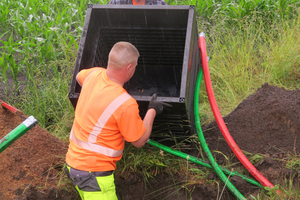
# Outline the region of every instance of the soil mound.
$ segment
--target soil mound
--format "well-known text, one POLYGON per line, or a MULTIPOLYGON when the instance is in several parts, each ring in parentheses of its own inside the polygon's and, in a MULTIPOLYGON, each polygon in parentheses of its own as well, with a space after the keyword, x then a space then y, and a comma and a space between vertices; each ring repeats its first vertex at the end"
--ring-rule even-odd
MULTIPOLYGON (((254 154, 258 153, 271 155, 285 153, 296 154, 300 154, 300 90, 295 90, 291 91, 283 88, 279 88, 266 83, 254 93, 247 97, 243 102, 239 104, 237 108, 224 118, 224 120, 231 135, 241 150, 254 154)), ((231 150, 223 137, 221 132, 218 127, 216 122, 214 121, 203 128, 204 135, 211 151, 214 150, 218 150, 228 156, 231 156, 231 150)))
MULTIPOLYGON (((228 115, 223 118, 231 135, 239 147, 244 153, 248 159, 257 154, 262 156, 257 160, 253 159, 254 165, 272 184, 282 184, 285 178, 287 179, 292 178, 294 184, 298 184, 298 178, 299 174, 294 170, 287 169, 285 159, 289 155, 296 155, 300 153, 300 89, 291 91, 283 88, 279 88, 266 83, 253 94, 247 97, 244 101, 239 104, 237 108, 228 115)), ((225 165, 228 163, 239 163, 223 136, 215 120, 203 128, 203 132, 207 143, 218 164, 225 165)))
MULTIPOLYGON (((40 126, 36 125, 2 152, 0 155, 0 200, 19 199, 19 200, 28 199, 69 199, 70 195, 59 189, 58 185, 61 180, 62 176, 61 170, 64 163, 64 156, 67 150, 67 144, 58 139, 42 128, 40 126)), ((27 116, 21 112, 13 113, 0 105, 0 137, 1 139, 25 120, 29 116, 27 116)))

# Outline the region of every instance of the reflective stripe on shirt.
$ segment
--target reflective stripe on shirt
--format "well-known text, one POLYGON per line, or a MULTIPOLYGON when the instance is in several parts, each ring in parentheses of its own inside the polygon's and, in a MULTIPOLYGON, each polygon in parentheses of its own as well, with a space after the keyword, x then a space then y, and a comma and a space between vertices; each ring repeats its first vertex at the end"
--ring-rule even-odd
POLYGON ((73 131, 74 130, 71 130, 70 139, 76 144, 84 149, 98 153, 111 157, 118 157, 122 155, 123 151, 124 150, 116 150, 106 147, 96 144, 94 144, 80 140, 77 138, 76 137, 73 131))
POLYGON ((96 144, 97 138, 98 136, 101 132, 106 123, 115 111, 125 102, 132 97, 126 92, 125 92, 112 101, 107 107, 101 115, 97 121, 93 129, 90 133, 89 135, 88 142, 83 141, 77 138, 73 131, 73 128, 71 131, 70 138, 73 142, 79 146, 84 149, 102 154, 111 157, 118 157, 122 155, 123 151, 123 149, 121 150, 117 150, 106 147, 96 144))
POLYGON ((102 129, 111 116, 115 111, 120 106, 129 99, 132 97, 127 93, 125 92, 110 103, 99 118, 93 129, 90 133, 88 140, 88 142, 93 143, 95 143, 97 139, 97 136, 101 133, 102 129))

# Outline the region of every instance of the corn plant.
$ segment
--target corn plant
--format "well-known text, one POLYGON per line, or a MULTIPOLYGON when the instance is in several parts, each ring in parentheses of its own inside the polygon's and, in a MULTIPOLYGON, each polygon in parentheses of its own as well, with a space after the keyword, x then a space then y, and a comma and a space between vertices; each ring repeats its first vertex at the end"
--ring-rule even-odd
POLYGON ((8 79, 7 75, 8 65, 6 61, 6 59, 5 52, 1 52, 2 56, 1 54, 0 60, 1 74, 1 81, 4 85, 4 89, 6 97, 8 94, 8 79))
POLYGON ((2 79, 3 77, 5 84, 6 92, 7 94, 7 73, 10 72, 11 72, 15 85, 15 90, 19 95, 19 83, 17 79, 18 77, 19 71, 21 67, 20 63, 18 64, 16 63, 16 59, 18 59, 19 54, 22 53, 22 50, 18 49, 18 47, 19 45, 14 42, 13 37, 13 33, 11 33, 11 34, 7 41, 2 41, 4 45, 5 49, 2 54, 2 59, 1 57, 3 67, 2 70, 2 79))

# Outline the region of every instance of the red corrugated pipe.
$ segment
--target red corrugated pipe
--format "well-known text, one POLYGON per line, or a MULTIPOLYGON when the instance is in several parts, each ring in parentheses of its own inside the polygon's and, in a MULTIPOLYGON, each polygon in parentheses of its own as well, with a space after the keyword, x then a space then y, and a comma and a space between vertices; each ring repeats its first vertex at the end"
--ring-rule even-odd
MULTIPOLYGON (((218 108, 217 102, 216 102, 212 86, 208 66, 208 62, 206 49, 205 34, 200 32, 199 45, 201 53, 202 65, 204 76, 206 88, 210 104, 217 123, 222 133, 228 144, 234 153, 247 170, 252 174, 257 181, 258 181, 265 187, 273 188, 275 186, 267 180, 252 164, 246 157, 235 142, 231 135, 230 134, 226 126, 218 108)), ((278 189, 276 193, 281 193, 278 189)))
POLYGON ((22 112, 21 111, 10 105, 0 100, 1 106, 2 106, 10 110, 14 113, 18 112, 22 112))

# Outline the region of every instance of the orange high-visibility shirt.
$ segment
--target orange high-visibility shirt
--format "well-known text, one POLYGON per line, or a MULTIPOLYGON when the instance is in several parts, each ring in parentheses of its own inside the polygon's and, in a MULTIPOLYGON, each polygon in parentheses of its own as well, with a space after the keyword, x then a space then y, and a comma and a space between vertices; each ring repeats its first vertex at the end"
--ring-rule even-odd
POLYGON ((75 111, 75 116, 70 136, 70 142, 68 151, 66 157, 66 161, 68 165, 76 169, 86 171, 107 171, 114 170, 116 166, 116 162, 121 159, 125 141, 132 142, 137 141, 144 133, 146 129, 139 113, 138 105, 135 99, 131 97, 123 87, 109 79, 106 74, 106 69, 98 67, 94 68, 86 69, 79 72, 78 76, 78 80, 82 85, 82 87, 75 111))
MULTIPOLYGON (((133 0, 132 1, 133 6, 134 5, 139 5, 133 0)), ((140 5, 145 5, 145 2, 142 4, 140 5)))

